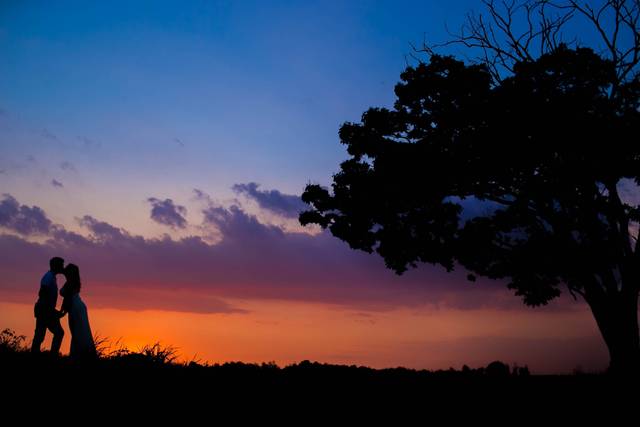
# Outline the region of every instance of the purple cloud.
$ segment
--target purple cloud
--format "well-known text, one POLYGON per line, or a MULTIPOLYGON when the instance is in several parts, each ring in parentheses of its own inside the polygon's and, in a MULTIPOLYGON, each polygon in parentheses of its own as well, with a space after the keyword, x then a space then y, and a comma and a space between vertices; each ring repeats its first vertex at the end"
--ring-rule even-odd
POLYGON ((75 172, 76 170, 75 166, 70 162, 68 161, 64 161, 60 164, 60 168, 65 171, 75 172))
POLYGON ((90 231, 94 239, 101 242, 110 241, 123 241, 130 236, 127 232, 106 222, 100 221, 89 215, 86 215, 79 220, 79 223, 90 231))
POLYGON ((203 191, 199 189, 193 189, 195 196, 196 199, 203 200, 207 200, 209 199, 209 195, 203 191))
POLYGON ((42 209, 36 206, 31 207, 24 205, 20 205, 18 201, 9 194, 3 194, 4 199, 0 203, 0 226, 23 235, 44 234, 49 233, 52 224, 42 209))
POLYGON ((81 142, 84 148, 89 148, 87 149, 96 148, 100 148, 101 144, 100 142, 96 141, 85 136, 76 136, 77 140, 81 142))
POLYGON ((146 200, 152 205, 151 214, 151 219, 161 224, 166 225, 172 228, 179 228, 183 229, 186 227, 187 223, 185 216, 187 212, 186 208, 180 205, 176 205, 171 199, 160 200, 152 197, 146 200))
POLYGON ((206 192, 199 189, 193 189, 194 195, 193 200, 197 201, 198 202, 203 203, 209 206, 213 206, 217 205, 217 204, 211 196, 207 193, 206 192))
POLYGON ((41 133, 41 136, 47 139, 53 140, 56 141, 58 140, 58 137, 47 129, 43 129, 41 133))
POLYGON ((260 207, 282 216, 290 218, 296 218, 301 211, 308 209, 308 206, 303 202, 299 196, 293 195, 285 194, 277 190, 258 190, 259 184, 253 182, 245 184, 236 184, 232 186, 233 191, 239 194, 243 194, 247 197, 257 202, 260 207))
POLYGON ((51 184, 53 187, 62 188, 65 186, 60 182, 55 179, 52 179, 51 184))
MULTIPOLYGON (((283 300, 321 303, 365 310, 388 310, 403 307, 419 309, 426 305, 471 309, 484 307, 518 309, 524 310, 520 301, 502 283, 481 279, 474 283, 467 282, 464 270, 449 274, 442 269, 426 265, 398 276, 384 267, 384 262, 378 257, 350 249, 348 245, 324 231, 316 235, 284 231, 278 227, 260 223, 257 218, 238 207, 209 206, 204 211, 203 228, 217 229, 223 238, 212 245, 196 235, 175 240, 167 236, 160 238, 144 238, 87 215, 78 221, 91 233, 88 237, 69 231, 58 225, 51 226, 46 242, 32 242, 16 236, 0 233, 0 276, 9 279, 0 281, 0 295, 13 294, 8 298, 30 300, 33 295, 24 293, 41 273, 42 263, 56 254, 80 266, 86 291, 108 306, 119 308, 157 308, 199 312, 235 311, 221 302, 226 298, 283 300)), ((573 303, 566 299, 551 305, 543 310, 566 309, 573 303)))
POLYGON ((211 206, 203 210, 204 220, 205 225, 213 225, 224 237, 228 241, 251 241, 277 238, 284 235, 283 230, 279 227, 260 223, 254 215, 246 214, 238 205, 233 205, 228 208, 220 206, 211 206))

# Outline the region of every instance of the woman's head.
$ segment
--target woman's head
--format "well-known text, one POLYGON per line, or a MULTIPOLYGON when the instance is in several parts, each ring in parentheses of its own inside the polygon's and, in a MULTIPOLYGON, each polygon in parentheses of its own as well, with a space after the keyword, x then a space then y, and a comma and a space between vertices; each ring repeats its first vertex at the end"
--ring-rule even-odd
POLYGON ((64 274, 67 280, 67 282, 70 282, 76 285, 79 292, 80 286, 80 278, 79 269, 77 265, 73 264, 68 264, 65 268, 64 270, 64 274))

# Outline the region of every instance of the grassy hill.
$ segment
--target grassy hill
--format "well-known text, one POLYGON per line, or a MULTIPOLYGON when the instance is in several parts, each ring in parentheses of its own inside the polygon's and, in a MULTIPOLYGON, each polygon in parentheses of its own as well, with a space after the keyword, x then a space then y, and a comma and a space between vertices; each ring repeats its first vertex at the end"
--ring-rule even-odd
POLYGON ((456 415, 464 416, 469 408, 485 411, 489 408, 519 406, 549 410, 563 408, 570 402, 578 402, 582 408, 587 402, 596 401, 601 408, 604 399, 613 398, 620 389, 619 380, 603 374, 579 374, 559 376, 530 375, 527 369, 510 367, 500 362, 495 362, 486 367, 474 369, 428 371, 402 368, 376 369, 360 366, 336 365, 306 361, 281 367, 272 362, 257 364, 238 362, 219 364, 200 363, 195 361, 177 363, 175 349, 156 344, 134 351, 121 347, 113 349, 98 342, 99 358, 91 362, 77 362, 66 356, 54 356, 48 353, 31 354, 23 344, 24 339, 5 329, 0 335, 0 374, 4 391, 11 390, 12 398, 32 400, 41 393, 52 393, 56 396, 71 396, 72 400, 115 399, 122 405, 142 404, 170 408, 192 406, 202 409, 212 405, 220 409, 242 401, 251 406, 257 403, 272 405, 287 402, 328 410, 339 408, 352 410, 367 407, 368 411, 401 408, 408 411, 437 410, 456 405, 466 409, 456 415))

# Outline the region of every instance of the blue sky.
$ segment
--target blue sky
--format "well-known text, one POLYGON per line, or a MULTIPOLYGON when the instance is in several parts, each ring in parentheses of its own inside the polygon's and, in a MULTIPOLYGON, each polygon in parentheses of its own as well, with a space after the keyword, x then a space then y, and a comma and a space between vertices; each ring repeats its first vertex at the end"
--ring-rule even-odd
POLYGON ((196 186, 220 192, 237 182, 256 181, 268 187, 298 194, 309 180, 327 183, 345 155, 336 133, 342 121, 357 120, 367 107, 392 103, 393 88, 404 65, 410 42, 419 42, 424 32, 443 39, 445 21, 461 21, 465 1, 443 10, 442 2, 57 2, 8 2, 0 6, 0 53, 6 59, 0 62, 0 107, 19 135, 3 132, 0 141, 3 157, 19 161, 26 156, 71 161, 85 178, 101 188, 131 184, 162 186, 173 192, 196 186))
POLYGON ((445 27, 459 28, 467 12, 481 6, 479 1, 343 1, 339 2, 285 1, 109 1, 4 1, 0 5, 0 187, 25 203, 42 205, 60 224, 72 225, 74 216, 88 213, 144 233, 149 232, 147 197, 170 197, 188 206, 194 188, 202 189, 218 198, 233 197, 231 185, 256 181, 265 189, 277 189, 289 194, 300 194, 308 181, 327 185, 347 155, 336 134, 344 121, 357 121, 368 107, 392 105, 394 87, 411 51, 410 43, 449 40, 445 27), (66 161, 72 168, 59 167, 66 161), (52 187, 53 180, 64 185, 52 187))

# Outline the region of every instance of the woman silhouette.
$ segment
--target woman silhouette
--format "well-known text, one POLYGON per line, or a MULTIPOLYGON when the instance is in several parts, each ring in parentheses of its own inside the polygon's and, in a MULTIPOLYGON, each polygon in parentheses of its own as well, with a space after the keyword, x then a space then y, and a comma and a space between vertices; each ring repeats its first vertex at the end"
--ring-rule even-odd
POLYGON ((64 297, 62 305, 62 312, 69 315, 68 319, 69 329, 71 333, 70 355, 72 359, 82 360, 93 359, 97 357, 95 345, 89 323, 87 309, 79 294, 81 286, 79 268, 73 264, 68 264, 64 270, 66 281, 60 291, 60 295, 64 297))

